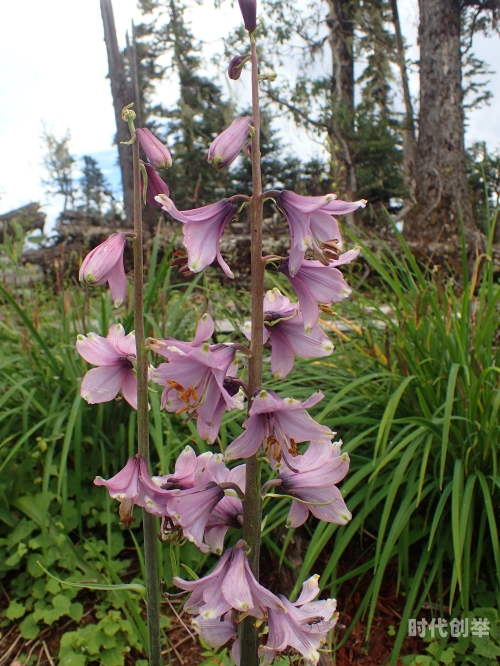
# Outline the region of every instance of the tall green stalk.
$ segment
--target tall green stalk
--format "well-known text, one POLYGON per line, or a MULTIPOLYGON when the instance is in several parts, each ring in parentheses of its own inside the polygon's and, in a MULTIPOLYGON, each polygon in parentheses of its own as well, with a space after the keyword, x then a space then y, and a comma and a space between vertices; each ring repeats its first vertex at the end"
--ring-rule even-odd
MULTIPOLYGON (((138 452, 146 461, 149 468, 149 426, 148 403, 148 353, 146 343, 144 326, 143 261, 142 212, 140 178, 139 144, 135 137, 134 119, 136 114, 129 109, 125 109, 122 117, 128 122, 132 138, 134 190, 134 243, 133 248, 134 270, 134 320, 136 347, 137 400, 137 428, 138 452)), ((161 649, 159 615, 159 581, 157 559, 156 517, 143 509, 144 553, 146 576, 146 586, 147 618, 149 649, 149 666, 161 666, 161 649)))
MULTIPOLYGON (((264 261, 262 255, 262 238, 263 206, 260 152, 260 120, 258 63, 255 40, 252 33, 251 40, 252 86, 252 111, 254 126, 254 133, 252 137, 252 157, 253 191, 250 205, 251 219, 251 323, 252 337, 248 373, 249 410, 255 393, 262 385, 263 329, 264 261)), ((246 482, 244 508, 243 536, 249 547, 248 560, 254 576, 259 579, 259 566, 262 512, 261 489, 261 464, 258 452, 246 460, 246 482)), ((258 662, 258 629, 254 626, 255 621, 251 616, 243 621, 240 631, 241 666, 256 666, 258 662)))

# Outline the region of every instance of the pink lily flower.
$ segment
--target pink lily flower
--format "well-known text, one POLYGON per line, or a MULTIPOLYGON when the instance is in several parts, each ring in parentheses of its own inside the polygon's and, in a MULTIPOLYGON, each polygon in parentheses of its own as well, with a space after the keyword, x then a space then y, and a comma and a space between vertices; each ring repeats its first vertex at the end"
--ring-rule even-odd
MULTIPOLYGON (((211 512, 206 523, 204 535, 204 541, 213 553, 221 555, 223 549, 225 537, 229 527, 237 528, 241 528, 243 521, 243 506, 241 500, 233 495, 225 494, 221 500, 214 508, 211 512)), ((243 493, 245 489, 245 479, 246 465, 240 465, 228 471, 225 482, 236 484, 243 493)))
POLYGON ((188 253, 188 267, 191 272, 196 273, 200 272, 209 265, 217 258, 218 263, 228 277, 235 278, 231 270, 220 254, 219 245, 222 234, 227 224, 235 214, 238 207, 227 199, 200 208, 183 211, 178 211, 172 200, 165 195, 159 195, 156 199, 161 205, 161 207, 175 219, 183 223, 184 244, 188 253))
POLYGON ((86 336, 78 335, 76 345, 77 350, 84 360, 93 365, 99 366, 88 371, 83 379, 81 387, 81 395, 90 404, 96 404, 113 400, 121 389, 124 398, 133 408, 137 410, 137 382, 133 369, 136 357, 136 349, 135 336, 133 332, 126 335, 121 324, 116 324, 110 327, 108 334, 105 339, 95 333, 90 333, 86 336))
POLYGON ((325 442, 332 439, 334 434, 329 428, 314 421, 305 410, 317 404, 324 396, 319 390, 304 402, 290 398, 281 399, 274 391, 261 390, 256 396, 249 411, 249 417, 243 424, 245 432, 230 444, 225 453, 225 459, 248 458, 257 452, 261 444, 265 446, 268 456, 273 467, 283 459, 286 465, 293 470, 292 459, 299 454, 295 444, 306 441, 317 440, 325 442))
POLYGON ((209 645, 214 648, 219 648, 226 644, 228 641, 237 636, 237 628, 231 617, 231 613, 226 613, 223 617, 207 619, 200 616, 193 618, 191 624, 200 637, 209 645))
POLYGON ((313 197, 302 196, 284 189, 275 201, 285 215, 290 226, 291 242, 289 265, 290 276, 294 276, 300 268, 307 250, 312 249, 317 257, 326 265, 331 257, 336 255, 336 251, 342 247, 342 240, 338 224, 333 214, 341 215, 350 213, 366 205, 366 201, 347 202, 337 200, 336 195, 330 194, 325 196, 313 197))
POLYGON ((111 498, 116 499, 120 502, 119 516, 121 522, 128 528, 134 520, 133 515, 134 504, 144 508, 150 513, 161 516, 165 515, 168 502, 172 496, 171 492, 160 488, 151 478, 147 469, 146 461, 138 454, 128 459, 125 467, 108 481, 97 475, 94 481, 95 485, 107 487, 111 498))
POLYGON ((228 483, 236 484, 243 493, 245 488, 245 464, 230 470, 225 466, 222 454, 204 453, 197 457, 192 448, 188 446, 182 452, 176 462, 174 474, 153 477, 153 482, 163 489, 174 490, 168 506, 168 514, 175 524, 182 527, 184 536, 195 544, 204 552, 211 551, 220 555, 223 549, 224 539, 229 527, 241 527, 243 511, 241 500, 232 493, 227 496, 219 484, 228 483))
POLYGON ((182 527, 184 537, 195 544, 201 551, 206 553, 210 550, 209 546, 204 543, 204 534, 207 522, 211 513, 216 506, 224 497, 224 491, 216 483, 212 482, 204 487, 196 487, 191 489, 175 491, 176 495, 170 500, 168 510, 170 516, 175 519, 175 522, 182 527))
POLYGON ((288 262, 282 263, 280 270, 290 282, 298 297, 303 318, 305 330, 309 333, 318 321, 320 309, 318 303, 326 307, 330 306, 332 302, 338 302, 349 296, 352 291, 344 279, 342 273, 335 267, 352 262, 359 255, 360 249, 356 248, 340 255, 338 259, 330 262, 327 266, 318 261, 308 260, 303 261, 294 276, 291 275, 288 262))
POLYGON ((197 416, 197 429, 200 437, 209 443, 213 443, 218 433, 223 413, 227 409, 243 409, 243 394, 232 382, 233 373, 237 372, 234 364, 235 350, 231 345, 210 345, 204 341, 213 334, 213 321, 209 315, 204 315, 200 321, 193 342, 184 342, 171 339, 163 340, 149 339, 150 348, 168 359, 169 363, 162 363, 152 374, 154 382, 166 387, 162 396, 162 407, 171 412, 192 414, 197 416))
MULTIPOLYGON (((153 207, 159 207, 161 204, 156 201, 155 197, 161 194, 169 195, 169 190, 168 186, 160 177, 155 170, 152 165, 143 163, 143 165, 146 171, 147 175, 146 200, 147 204, 153 207)), ((141 188, 141 192, 144 193, 144 179, 141 171, 140 176, 141 188)))
POLYGON ((178 457, 175 463, 175 469, 174 473, 161 476, 154 476, 153 479, 155 483, 162 487, 180 489, 192 488, 194 485, 194 476, 197 469, 198 460, 195 452, 190 446, 186 446, 178 457))
POLYGON ((352 516, 346 506, 342 494, 334 484, 338 483, 344 478, 348 471, 350 462, 348 454, 341 454, 341 442, 336 442, 327 447, 323 441, 311 441, 310 445, 304 455, 294 458, 294 466, 297 471, 293 471, 285 467, 281 467, 278 479, 282 480, 281 488, 285 494, 291 495, 307 502, 316 503, 320 505, 309 504, 293 501, 287 520, 286 526, 296 528, 303 524, 307 520, 310 511, 316 518, 324 521, 344 525, 351 520, 352 516))
POLYGON ((155 483, 164 488, 185 490, 205 485, 210 482, 220 483, 226 480, 229 470, 224 464, 222 453, 214 454, 211 452, 206 452, 197 456, 194 451, 190 446, 186 446, 179 456, 175 464, 175 473, 166 475, 152 477, 155 483))
MULTIPOLYGON (((278 289, 274 288, 266 293, 264 300, 264 324, 263 343, 271 339, 272 348, 271 355, 271 370, 275 380, 285 378, 293 368, 295 355, 304 358, 318 358, 330 355, 334 349, 333 344, 317 322, 312 327, 309 333, 305 332, 302 312, 298 308, 298 304, 291 303, 289 299, 281 294, 278 289)), ((246 322, 241 330, 247 338, 251 340, 251 322, 246 322)))
POLYGON ((99 286, 108 282, 115 307, 119 307, 124 301, 126 297, 126 279, 123 261, 123 254, 126 242, 126 235, 123 233, 114 233, 104 242, 96 247, 87 255, 82 264, 79 273, 79 279, 93 286, 99 286))
POLYGON ((245 542, 241 540, 234 547, 227 550, 221 558, 212 573, 200 579, 193 581, 186 581, 178 577, 173 577, 173 582, 182 589, 193 593, 185 604, 184 610, 195 615, 200 615, 202 619, 209 619, 220 618, 232 609, 236 610, 261 620, 265 618, 269 610, 284 610, 284 604, 275 595, 259 584, 252 573, 244 550, 245 542))
POLYGON ((229 166, 238 156, 248 136, 251 126, 253 126, 253 119, 250 117, 240 117, 233 121, 234 122, 214 140, 210 146, 208 154, 208 162, 218 169, 229 166))
POLYGON ((147 342, 151 350, 170 360, 171 355, 179 352, 188 353, 194 349, 199 348, 212 337, 215 329, 214 323, 212 318, 207 312, 199 319, 193 341, 181 341, 174 338, 158 339, 160 338, 148 338, 147 342))
POLYGON ((172 164, 172 159, 168 148, 146 128, 140 128, 135 130, 136 136, 148 159, 155 168, 162 169, 169 168, 172 164))
POLYGON ((264 658, 260 666, 268 666, 282 652, 288 648, 292 648, 302 655, 308 664, 317 664, 320 656, 318 649, 326 642, 326 634, 337 624, 336 599, 313 601, 319 592, 318 580, 319 576, 315 575, 303 583, 301 594, 296 602, 292 603, 282 595, 277 595, 285 607, 285 611, 270 608, 268 619, 269 632, 266 645, 259 648, 259 655, 264 658))

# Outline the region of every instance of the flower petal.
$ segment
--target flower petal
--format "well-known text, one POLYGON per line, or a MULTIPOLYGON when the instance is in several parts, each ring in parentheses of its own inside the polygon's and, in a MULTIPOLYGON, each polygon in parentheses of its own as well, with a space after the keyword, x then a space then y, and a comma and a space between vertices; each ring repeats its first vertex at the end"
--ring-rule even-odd
MULTIPOLYGON (((275 380, 282 379, 286 377, 292 369, 294 364, 294 350, 286 337, 276 325, 271 332, 272 345, 271 358, 271 371, 275 380)), ((302 325, 300 328, 303 330, 302 325)))
POLYGON ((121 366, 122 364, 115 349, 106 338, 101 337, 95 333, 90 333, 86 336, 78 335, 76 345, 77 350, 84 360, 93 365, 102 366, 121 366))
POLYGON ((135 373, 130 369, 125 368, 122 378, 121 388, 123 397, 128 403, 132 408, 137 410, 137 381, 135 373))
POLYGON ((193 619, 191 623, 197 632, 207 644, 214 648, 218 648, 222 646, 237 635, 237 630, 236 626, 227 613, 223 619, 220 617, 209 619, 203 618, 199 616, 193 619))
POLYGON ((319 594, 320 590, 318 582, 320 577, 319 575, 315 574, 305 581, 302 585, 301 593, 299 597, 293 604, 295 606, 300 606, 306 603, 312 602, 315 597, 319 594))
POLYGON ((195 346, 201 345, 205 341, 212 337, 214 330, 214 323, 212 317, 208 313, 204 313, 198 322, 194 340, 193 339, 192 345, 195 346))
POLYGON ((95 404, 109 401, 114 399, 117 395, 121 387, 124 373, 128 370, 121 366, 104 366, 91 369, 86 374, 82 382, 81 389, 81 396, 90 404, 95 404))
POLYGON ((258 414, 247 419, 243 425, 245 430, 242 434, 229 445, 225 452, 225 459, 227 460, 250 457, 256 453, 263 442, 265 431, 263 417, 258 414))
POLYGON ((292 501, 291 507, 287 518, 286 525, 287 528, 296 528, 301 526, 307 519, 309 515, 309 511, 308 506, 300 502, 292 501))
POLYGON ((127 283, 123 261, 122 257, 115 265, 110 272, 108 278, 108 283, 111 293, 114 305, 114 307, 118 307, 126 300, 127 283))
POLYGON ((253 610, 255 605, 251 590, 245 572, 245 564, 246 556, 243 549, 238 548, 234 550, 234 555, 231 564, 222 584, 222 594, 231 605, 234 608, 243 612, 248 612, 253 616, 253 610))

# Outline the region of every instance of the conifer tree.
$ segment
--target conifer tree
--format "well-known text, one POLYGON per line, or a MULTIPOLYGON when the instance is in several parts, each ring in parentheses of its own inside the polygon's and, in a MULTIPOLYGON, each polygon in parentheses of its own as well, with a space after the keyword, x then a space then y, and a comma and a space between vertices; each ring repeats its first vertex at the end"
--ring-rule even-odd
POLYGON ((86 155, 82 157, 83 162, 82 175, 79 180, 80 190, 80 199, 82 202, 81 207, 85 213, 102 213, 103 206, 106 202, 110 202, 113 198, 109 185, 96 160, 90 156, 86 155))
POLYGON ((63 207, 63 211, 67 210, 69 204, 73 205, 76 195, 76 191, 74 179, 75 161, 74 157, 70 152, 70 135, 69 130, 59 139, 47 125, 43 124, 41 136, 44 152, 42 160, 42 164, 46 172, 45 178, 42 178, 42 184, 45 186, 47 194, 62 195, 64 199, 63 207))
MULTIPOLYGON (((388 26, 392 20, 388 1, 380 0, 368 3, 358 0, 316 0, 309 4, 306 12, 291 0, 266 0, 266 17, 262 27, 267 43, 266 53, 272 53, 267 66, 297 70, 295 80, 291 84, 279 78, 268 86, 269 98, 278 108, 288 113, 298 125, 307 129, 324 147, 329 157, 328 171, 329 189, 349 198, 366 197, 369 193, 372 203, 388 204, 404 196, 400 124, 395 117, 391 92, 392 74, 391 63, 396 61, 395 38, 388 26), (358 80, 361 84, 361 101, 356 106, 354 95, 354 64, 357 58, 367 61, 358 80)), ((237 49, 239 42, 236 38, 231 46, 237 49)))
MULTIPOLYGON (((189 4, 165 0, 142 0, 141 7, 150 24, 137 26, 138 46, 140 88, 145 99, 144 113, 149 123, 168 145, 174 158, 172 168, 162 173, 179 208, 190 208, 207 204, 228 193, 247 191, 252 178, 249 159, 245 157, 229 170, 216 170, 207 161, 208 148, 213 139, 229 125, 234 114, 233 104, 225 98, 223 91, 212 79, 201 73, 203 44, 194 37, 185 17, 189 4), (173 104, 154 105, 151 82, 165 75, 176 77, 179 85, 179 97, 173 104), (170 64, 162 66, 158 64, 164 55, 170 55, 170 64), (145 88, 145 81, 149 81, 149 88, 145 88)), ((284 147, 271 125, 271 116, 263 111, 262 147, 264 186, 271 188, 277 186, 276 173, 285 178, 284 187, 294 188, 302 177, 302 161, 296 157, 283 157, 284 147)), ((323 168, 316 164, 310 166, 321 173, 323 168)), ((242 109, 240 115, 249 115, 249 111, 242 109)))

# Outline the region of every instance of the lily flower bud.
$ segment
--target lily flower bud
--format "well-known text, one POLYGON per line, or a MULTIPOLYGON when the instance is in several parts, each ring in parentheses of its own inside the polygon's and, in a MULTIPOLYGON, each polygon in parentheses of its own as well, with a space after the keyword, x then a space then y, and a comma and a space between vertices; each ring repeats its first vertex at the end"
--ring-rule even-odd
POLYGON ((148 159, 154 167, 161 169, 165 169, 170 167, 172 163, 172 159, 168 148, 158 139, 151 133, 149 129, 144 128, 142 129, 136 129, 136 136, 148 159))
POLYGON ((253 124, 252 117, 239 117, 213 141, 209 149, 208 158, 208 162, 218 169, 228 166, 234 161, 240 152, 253 124))
MULTIPOLYGON (((169 187, 160 177, 156 172, 152 165, 143 163, 143 165, 146 170, 147 176, 146 201, 149 206, 160 207, 160 203, 156 201, 155 197, 161 194, 169 195, 169 187)), ((141 190, 143 193, 144 187, 144 180, 141 172, 141 190)))
POLYGON ((104 242, 92 250, 83 261, 79 274, 79 279, 90 285, 102 285, 108 281, 115 307, 118 307, 125 300, 126 294, 126 279, 123 261, 123 254, 126 242, 126 235, 123 233, 114 233, 104 242))
POLYGON ((256 28, 256 7, 257 3, 256 0, 238 0, 244 23, 245 27, 249 33, 253 33, 256 28))
POLYGON ((231 61, 228 70, 228 77, 233 80, 237 80, 240 78, 243 68, 245 64, 250 58, 249 54, 244 56, 236 55, 231 61))

